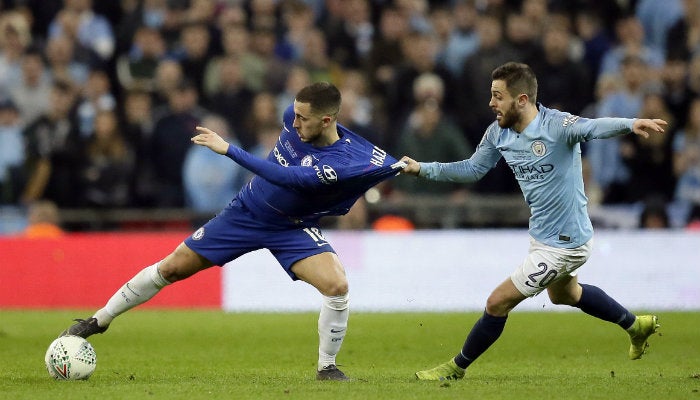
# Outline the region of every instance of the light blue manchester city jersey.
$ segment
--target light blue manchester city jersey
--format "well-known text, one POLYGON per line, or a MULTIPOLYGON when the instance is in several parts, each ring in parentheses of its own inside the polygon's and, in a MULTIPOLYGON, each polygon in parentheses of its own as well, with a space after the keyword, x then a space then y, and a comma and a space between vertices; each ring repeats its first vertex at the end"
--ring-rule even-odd
POLYGON ((587 212, 587 198, 584 193, 580 143, 594 139, 603 139, 631 132, 634 119, 611 118, 588 119, 538 105, 538 115, 520 134, 514 130, 500 128, 495 121, 489 126, 474 154, 467 160, 449 163, 421 163, 420 176, 430 180, 460 182, 472 182, 481 178, 496 165, 502 156, 513 171, 530 209, 529 232, 534 239, 544 244, 559 248, 573 248, 583 245, 592 237, 593 231, 591 222, 587 212))

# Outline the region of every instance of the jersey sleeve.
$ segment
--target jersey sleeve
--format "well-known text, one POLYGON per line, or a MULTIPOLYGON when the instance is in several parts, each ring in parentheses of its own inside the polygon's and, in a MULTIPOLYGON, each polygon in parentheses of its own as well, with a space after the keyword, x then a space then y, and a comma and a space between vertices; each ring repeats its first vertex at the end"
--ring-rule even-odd
POLYGON ((437 162, 420 162, 421 167, 419 176, 429 180, 467 183, 476 181, 480 179, 489 171, 494 168, 501 157, 500 151, 495 147, 494 142, 495 137, 498 131, 493 124, 487 130, 475 151, 470 158, 461 161, 445 163, 437 162))
POLYGON ((595 139, 606 139, 626 134, 631 132, 634 119, 620 118, 613 118, 607 117, 603 118, 589 119, 566 113, 561 113, 561 115, 551 121, 558 126, 555 127, 561 130, 568 139, 568 143, 586 142, 595 139))
POLYGON ((304 190, 311 190, 325 188, 349 180, 355 181, 360 180, 370 185, 375 184, 397 174, 406 164, 398 161, 393 164, 370 168, 366 166, 352 165, 345 165, 341 162, 333 163, 333 159, 324 160, 327 162, 311 166, 289 166, 285 167, 270 161, 258 158, 234 145, 229 145, 226 155, 245 168, 259 176, 277 185, 304 190))

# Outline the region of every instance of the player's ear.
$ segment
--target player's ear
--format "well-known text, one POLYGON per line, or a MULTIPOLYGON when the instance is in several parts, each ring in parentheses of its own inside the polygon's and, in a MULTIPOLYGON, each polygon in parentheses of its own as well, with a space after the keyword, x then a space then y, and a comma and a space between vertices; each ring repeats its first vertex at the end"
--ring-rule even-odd
POLYGON ((526 94, 522 93, 520 94, 519 94, 517 99, 519 107, 523 107, 528 103, 529 99, 529 96, 526 94))

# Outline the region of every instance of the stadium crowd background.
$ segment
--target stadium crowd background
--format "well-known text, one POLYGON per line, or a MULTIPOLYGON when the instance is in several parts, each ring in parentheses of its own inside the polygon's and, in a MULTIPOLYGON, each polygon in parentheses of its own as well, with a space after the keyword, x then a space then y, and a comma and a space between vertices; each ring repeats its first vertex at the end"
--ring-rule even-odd
MULTIPOLYGON (((700 220, 700 0, 440 0, 125 0, 117 1, 67 0, 1 0, 0 11, 0 210, 24 215, 31 204, 56 205, 61 212, 80 211, 141 210, 144 218, 163 209, 178 210, 189 216, 205 217, 223 208, 251 175, 226 158, 190 144, 195 125, 207 126, 256 155, 266 157, 278 134, 281 114, 298 89, 311 82, 325 79, 338 85, 344 97, 339 121, 399 157, 405 154, 419 160, 455 161, 469 157, 494 116, 488 106, 491 70, 509 60, 529 63, 539 78, 539 102, 585 117, 658 117, 670 122, 667 134, 640 141, 632 135, 583 145, 586 186, 595 223, 602 224, 622 209, 640 227, 687 227, 700 220)), ((349 217, 336 221, 340 228, 368 228, 381 216, 390 226, 441 227, 440 221, 416 220, 408 210, 430 204, 446 211, 473 200, 517 197, 523 204, 514 178, 503 161, 485 178, 472 186, 420 182, 401 176, 379 187, 368 201, 360 201, 349 217), (373 212, 372 204, 384 204, 380 213, 373 212)), ((68 230, 125 228, 117 223, 94 225, 76 218, 68 230)), ((452 226, 470 226, 470 222, 461 220, 452 226)))

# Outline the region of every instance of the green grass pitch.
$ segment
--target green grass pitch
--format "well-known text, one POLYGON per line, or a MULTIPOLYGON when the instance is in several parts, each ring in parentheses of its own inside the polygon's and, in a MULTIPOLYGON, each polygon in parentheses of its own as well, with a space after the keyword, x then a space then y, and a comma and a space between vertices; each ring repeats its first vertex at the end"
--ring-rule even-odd
POLYGON ((50 311, 0 310, 0 399, 322 399, 549 399, 700 399, 700 313, 660 312, 661 334, 652 336, 650 350, 641 361, 627 360, 627 335, 613 324, 602 322, 578 312, 512 312, 502 338, 470 368, 464 380, 446 383, 415 381, 414 372, 447 360, 459 350, 469 329, 478 317, 477 313, 351 313, 348 335, 338 359, 341 369, 354 379, 350 382, 319 382, 314 379, 317 350, 316 313, 226 313, 218 311, 157 311, 136 309, 118 318, 107 333, 89 338, 99 356, 96 372, 88 381, 55 382, 45 370, 43 359, 48 344, 76 317, 89 316, 89 311, 50 311))

